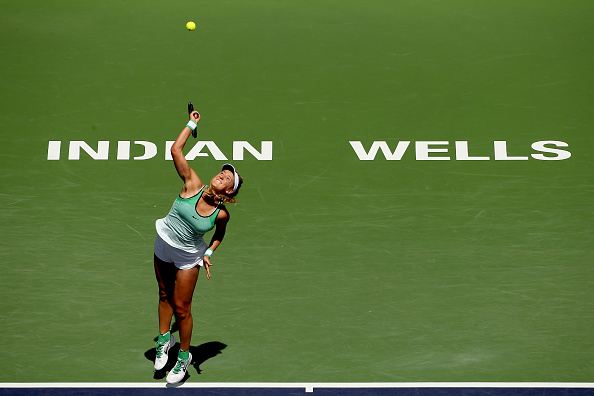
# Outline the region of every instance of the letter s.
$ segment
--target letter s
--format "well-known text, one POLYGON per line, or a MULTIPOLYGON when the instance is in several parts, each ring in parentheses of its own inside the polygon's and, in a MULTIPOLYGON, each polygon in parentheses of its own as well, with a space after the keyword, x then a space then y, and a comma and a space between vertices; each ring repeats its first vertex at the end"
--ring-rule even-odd
POLYGON ((531 146, 534 150, 546 153, 556 154, 556 156, 546 156, 542 154, 534 154, 530 155, 535 159, 540 160, 563 160, 567 159, 571 157, 571 153, 568 151, 554 148, 546 147, 546 145, 554 145, 558 147, 568 147, 567 143, 560 141, 536 141, 531 146))

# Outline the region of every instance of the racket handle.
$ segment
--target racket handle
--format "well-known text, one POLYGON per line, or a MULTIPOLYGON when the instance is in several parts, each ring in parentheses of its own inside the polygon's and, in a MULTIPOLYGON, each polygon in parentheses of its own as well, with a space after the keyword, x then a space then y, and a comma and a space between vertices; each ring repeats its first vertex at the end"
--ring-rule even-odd
MULTIPOLYGON (((192 102, 189 102, 188 105, 188 112, 191 116, 193 114, 194 110, 194 108, 192 102)), ((193 138, 197 138, 197 131, 196 129, 192 131, 192 134, 193 138)), ((199 112, 194 112, 197 113, 199 112)), ((196 118, 198 118, 197 116, 196 118)), ((198 115, 199 117, 199 114, 198 115)))

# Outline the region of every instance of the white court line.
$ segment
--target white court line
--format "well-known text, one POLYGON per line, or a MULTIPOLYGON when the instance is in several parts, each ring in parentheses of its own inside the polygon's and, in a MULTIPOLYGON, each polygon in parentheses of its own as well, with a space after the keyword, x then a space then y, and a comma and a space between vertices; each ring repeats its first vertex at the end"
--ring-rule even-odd
MULTIPOLYGON (((179 385, 184 388, 302 388, 308 393, 314 392, 314 388, 594 388, 594 383, 523 382, 428 382, 384 383, 291 383, 251 382, 209 383, 192 382, 179 385)), ((53 383, 0 383, 0 388, 162 388, 167 386, 166 382, 110 383, 99 383, 95 382, 81 383, 53 383)))

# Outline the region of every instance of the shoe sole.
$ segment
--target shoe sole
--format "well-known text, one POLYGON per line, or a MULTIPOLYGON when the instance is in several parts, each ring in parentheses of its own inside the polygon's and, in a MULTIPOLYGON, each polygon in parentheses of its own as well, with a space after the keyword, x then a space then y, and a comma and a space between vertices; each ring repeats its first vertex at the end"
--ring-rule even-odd
MULTIPOLYGON (((187 369, 191 363, 192 359, 192 354, 190 353, 186 364, 184 369, 183 370, 183 375, 178 379, 174 381, 171 381, 170 379, 170 375, 172 375, 172 372, 169 373, 167 377, 167 383, 170 384, 175 384, 180 382, 185 378, 187 373, 187 369)), ((176 376, 179 375, 178 373, 176 376)))

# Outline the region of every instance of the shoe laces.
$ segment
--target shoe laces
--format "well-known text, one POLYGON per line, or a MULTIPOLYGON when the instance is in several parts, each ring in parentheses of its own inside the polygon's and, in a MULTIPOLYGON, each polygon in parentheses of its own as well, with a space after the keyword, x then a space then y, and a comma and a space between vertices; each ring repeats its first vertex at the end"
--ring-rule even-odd
POLYGON ((182 367, 183 366, 185 365, 188 359, 185 359, 178 357, 178 359, 175 366, 173 370, 174 373, 177 374, 181 371, 182 367))
POLYGON ((163 351, 167 342, 163 343, 155 342, 156 348, 157 358, 159 358, 163 355, 163 351))

